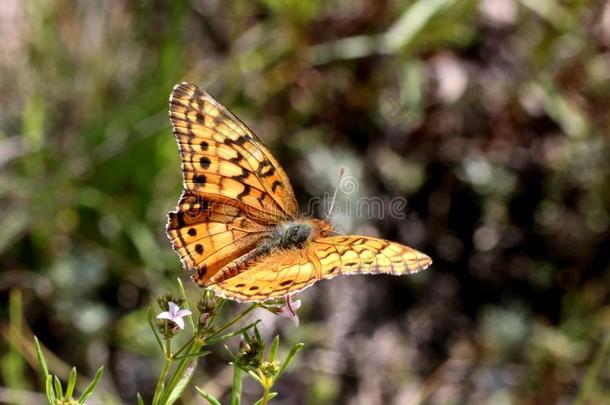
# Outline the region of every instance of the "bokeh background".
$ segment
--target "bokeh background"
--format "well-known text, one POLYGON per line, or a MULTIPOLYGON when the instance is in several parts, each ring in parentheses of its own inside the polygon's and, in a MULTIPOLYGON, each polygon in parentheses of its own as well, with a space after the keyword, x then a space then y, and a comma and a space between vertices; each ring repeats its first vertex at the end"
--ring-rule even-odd
MULTIPOLYGON (((72 364, 87 376, 103 363, 106 367, 103 383, 90 403, 134 403, 136 390, 151 396, 161 358, 144 320, 144 309, 169 288, 175 292, 177 275, 188 280, 164 233, 166 213, 173 208, 181 191, 179 159, 167 116, 167 98, 175 82, 197 82, 250 126, 286 168, 301 204, 334 190, 340 166, 358 181, 358 191, 350 197, 406 198, 405 218, 361 218, 344 209, 338 221, 342 230, 384 237, 411 245, 435 259, 430 270, 411 277, 347 277, 319 283, 302 294, 301 327, 262 312, 266 337, 280 331, 285 346, 302 340, 307 346, 278 388, 277 404, 476 404, 610 402, 610 261, 610 1, 564 0, 393 0, 133 1, 3 0, 0 9, 0 332, 0 401, 10 401, 10 393, 22 392, 33 402, 42 388, 32 354, 32 332, 52 352, 51 369, 64 376, 72 364)), ((232 376, 222 347, 200 365, 194 383, 225 399, 232 376)), ((246 403, 259 395, 257 385, 245 384, 246 403)), ((192 390, 182 403, 199 403, 192 390)), ((199 292, 187 281, 193 298, 199 292)))

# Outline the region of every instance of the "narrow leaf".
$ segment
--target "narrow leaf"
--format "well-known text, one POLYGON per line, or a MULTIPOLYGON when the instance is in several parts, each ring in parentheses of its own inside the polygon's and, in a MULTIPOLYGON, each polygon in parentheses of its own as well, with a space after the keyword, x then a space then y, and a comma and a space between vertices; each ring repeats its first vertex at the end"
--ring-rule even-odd
POLYGON ((61 385, 61 382, 57 376, 54 376, 53 380, 54 384, 55 394, 56 392, 57 397, 62 398, 64 397, 63 393, 63 389, 61 385))
POLYGON ((74 392, 74 388, 76 383, 77 376, 77 372, 76 367, 73 367, 70 373, 66 390, 66 398, 71 398, 74 392))
POLYGON ((45 382, 47 381, 49 374, 48 367, 38 339, 35 335, 34 339, 37 356, 40 367, 43 373, 43 377, 45 382))
POLYGON ((212 405, 221 405, 220 401, 210 394, 202 389, 198 387, 195 387, 198 393, 212 405))
POLYGON ((274 339, 270 350, 269 361, 272 362, 275 360, 277 353, 279 345, 279 335, 276 335, 276 336, 274 339))
POLYGON ((277 375, 276 378, 277 379, 281 376, 289 364, 293 359, 296 354, 301 350, 303 349, 304 345, 304 343, 299 343, 294 346, 293 346, 288 354, 277 375))
POLYGON ((49 401, 50 405, 55 405, 56 397, 53 387, 53 376, 48 374, 45 383, 45 388, 47 397, 49 401))
POLYGON ((104 367, 102 365, 97 371, 93 379, 86 388, 81 395, 78 400, 79 404, 84 404, 84 403, 91 394, 93 391, 97 386, 100 381, 104 371, 104 367))
POLYGON ((164 354, 165 352, 164 347, 162 342, 158 334, 154 324, 153 322, 152 313, 152 307, 148 307, 146 314, 147 321, 154 335, 160 349, 164 354))
MULTIPOLYGON (((184 390, 190 381, 196 368, 197 363, 198 362, 194 361, 190 363, 182 374, 179 380, 171 388, 171 392, 169 393, 167 401, 164 402, 165 405, 170 405, 180 398, 184 390)), ((179 373, 179 370, 175 371, 179 373)))

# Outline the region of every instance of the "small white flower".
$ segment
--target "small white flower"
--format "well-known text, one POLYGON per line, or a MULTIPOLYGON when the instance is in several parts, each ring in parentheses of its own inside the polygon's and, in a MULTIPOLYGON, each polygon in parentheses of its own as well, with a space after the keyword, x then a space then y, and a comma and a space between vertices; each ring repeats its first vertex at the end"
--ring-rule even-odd
POLYGON ((179 329, 184 329, 185 325, 183 317, 193 314, 190 310, 186 309, 181 310, 178 305, 170 301, 168 301, 169 311, 165 311, 157 315, 157 319, 166 319, 176 324, 179 329))
POLYGON ((291 301, 291 297, 287 295, 286 297, 286 301, 285 305, 280 308, 277 313, 280 317, 288 318, 292 320, 297 327, 299 324, 299 319, 296 311, 300 308, 301 304, 301 300, 297 300, 293 302, 291 301))

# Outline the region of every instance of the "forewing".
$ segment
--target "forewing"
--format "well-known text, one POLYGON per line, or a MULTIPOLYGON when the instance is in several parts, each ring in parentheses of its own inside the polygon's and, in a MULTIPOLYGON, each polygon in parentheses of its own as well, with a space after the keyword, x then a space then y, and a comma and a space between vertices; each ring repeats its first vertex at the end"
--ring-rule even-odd
POLYGON ((182 161, 184 188, 194 194, 240 207, 249 216, 263 222, 276 223, 296 217, 298 209, 292 188, 286 174, 260 140, 236 117, 204 91, 194 84, 183 83, 174 87, 170 100, 170 115, 173 131, 178 143, 182 161))

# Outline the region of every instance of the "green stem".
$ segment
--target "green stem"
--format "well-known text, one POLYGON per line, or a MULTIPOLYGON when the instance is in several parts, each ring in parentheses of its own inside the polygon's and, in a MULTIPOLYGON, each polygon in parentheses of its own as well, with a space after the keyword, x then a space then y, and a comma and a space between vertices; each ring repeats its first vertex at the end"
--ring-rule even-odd
POLYGON ((231 401, 231 405, 240 405, 241 400, 242 384, 242 370, 236 365, 234 365, 234 371, 232 388, 231 401))
POLYGON ((164 360, 163 365, 154 394, 152 402, 153 405, 159 404, 159 398, 163 392, 165 387, 165 381, 171 367, 173 360, 171 352, 171 339, 165 339, 164 360))
POLYGON ((238 322, 242 319, 249 313, 253 310, 259 305, 257 304, 252 304, 251 306, 231 321, 225 325, 219 330, 211 337, 208 338, 208 340, 211 340, 233 325, 238 322))
MULTIPOLYGON (((193 359, 192 357, 185 357, 179 361, 177 366, 165 390, 164 391, 164 395, 162 396, 160 404, 164 404, 168 399, 171 394, 182 377, 185 371, 191 362, 196 362, 199 360, 197 358, 193 359)), ((200 350, 203 345, 203 343, 199 341, 195 338, 188 342, 179 352, 185 351, 185 356, 195 353, 200 350)))
POLYGON ((256 370, 256 372, 262 381, 263 393, 263 397, 261 398, 260 405, 267 405, 270 399, 270 390, 273 384, 273 380, 269 378, 263 374, 260 368, 256 370))
POLYGON ((266 386, 264 388, 262 401, 261 404, 262 405, 267 405, 269 400, 269 397, 270 387, 266 386))

